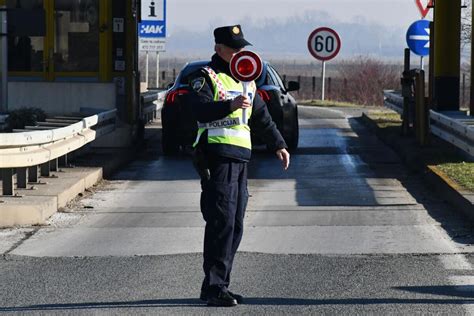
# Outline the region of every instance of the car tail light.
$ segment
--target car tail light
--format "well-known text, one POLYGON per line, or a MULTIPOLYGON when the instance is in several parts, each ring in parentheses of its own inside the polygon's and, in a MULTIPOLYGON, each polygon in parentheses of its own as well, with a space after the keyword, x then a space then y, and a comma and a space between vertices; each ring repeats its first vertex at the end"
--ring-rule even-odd
POLYGON ((188 94, 189 92, 188 90, 184 89, 179 89, 177 90, 172 91, 167 95, 166 99, 166 103, 169 104, 174 103, 176 98, 176 96, 188 94))
POLYGON ((270 101, 270 96, 268 92, 264 90, 258 89, 257 92, 264 101, 266 102, 270 101))

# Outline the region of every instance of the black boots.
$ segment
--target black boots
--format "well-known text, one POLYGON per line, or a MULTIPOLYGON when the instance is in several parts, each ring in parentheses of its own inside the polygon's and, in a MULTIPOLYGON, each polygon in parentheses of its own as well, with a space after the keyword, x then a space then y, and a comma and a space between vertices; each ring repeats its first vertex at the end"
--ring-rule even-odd
MULTIPOLYGON (((208 297, 207 300, 207 305, 209 306, 230 307, 235 306, 238 304, 236 299, 232 296, 231 296, 229 292, 220 291, 217 295, 213 295, 208 297)), ((201 296, 202 298, 202 293, 201 296)))
POLYGON ((209 306, 234 306, 238 304, 242 304, 244 300, 243 296, 227 291, 225 292, 221 291, 215 296, 209 296, 207 291, 203 290, 201 290, 200 297, 199 297, 201 301, 207 302, 209 306), (232 300, 232 298, 235 302, 235 305, 232 300))

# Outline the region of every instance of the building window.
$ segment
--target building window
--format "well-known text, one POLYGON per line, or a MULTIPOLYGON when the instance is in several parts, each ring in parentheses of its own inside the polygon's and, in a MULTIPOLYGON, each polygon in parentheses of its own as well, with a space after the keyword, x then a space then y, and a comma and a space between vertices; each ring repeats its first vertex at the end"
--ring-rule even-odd
POLYGON ((55 20, 54 62, 54 66, 55 72, 99 72, 99 0, 56 0, 54 16, 55 20))
POLYGON ((8 67, 9 71, 18 71, 39 72, 43 71, 44 57, 45 16, 43 0, 7 0, 8 16, 8 67))

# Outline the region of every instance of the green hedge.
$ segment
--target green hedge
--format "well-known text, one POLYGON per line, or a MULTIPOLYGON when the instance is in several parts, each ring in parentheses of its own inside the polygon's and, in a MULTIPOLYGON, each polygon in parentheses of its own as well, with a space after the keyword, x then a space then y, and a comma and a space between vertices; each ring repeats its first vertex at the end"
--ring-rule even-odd
POLYGON ((36 108, 23 108, 11 111, 7 114, 9 115, 6 121, 10 131, 14 129, 22 129, 26 126, 35 126, 38 121, 44 121, 46 118, 46 114, 42 109, 36 108))

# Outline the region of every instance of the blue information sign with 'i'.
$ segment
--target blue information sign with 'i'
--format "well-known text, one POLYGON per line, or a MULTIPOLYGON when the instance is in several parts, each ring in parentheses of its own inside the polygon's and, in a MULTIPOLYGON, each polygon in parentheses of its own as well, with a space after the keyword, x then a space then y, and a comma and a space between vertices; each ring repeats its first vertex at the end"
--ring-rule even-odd
POLYGON ((139 36, 143 38, 166 38, 166 0, 141 0, 141 22, 139 26, 139 36))

